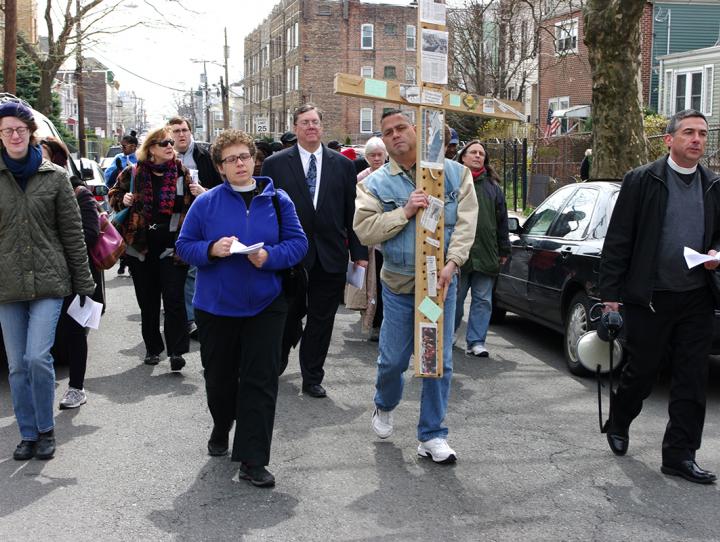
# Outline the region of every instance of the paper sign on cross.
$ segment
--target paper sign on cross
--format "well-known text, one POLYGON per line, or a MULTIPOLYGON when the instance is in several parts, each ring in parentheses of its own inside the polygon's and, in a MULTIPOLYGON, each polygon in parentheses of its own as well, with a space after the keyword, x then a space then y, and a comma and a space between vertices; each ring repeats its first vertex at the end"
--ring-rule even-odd
POLYGON ((336 94, 398 104, 405 108, 416 107, 416 123, 419 127, 416 164, 416 183, 429 197, 431 204, 427 209, 421 209, 416 218, 414 356, 416 377, 443 377, 443 322, 445 317, 454 319, 454 314, 443 314, 443 292, 435 287, 441 271, 445 264, 444 229, 444 212, 445 190, 443 163, 445 145, 444 136, 444 110, 523 123, 527 119, 520 111, 522 104, 489 97, 480 97, 463 92, 448 90, 439 81, 447 79, 447 57, 448 37, 445 28, 445 6, 432 0, 419 0, 417 28, 422 32, 417 58, 417 85, 406 85, 395 81, 375 79, 346 74, 335 74, 334 89, 336 94), (423 74, 423 66, 433 69, 431 74, 423 74), (438 76, 437 72, 444 70, 444 75, 438 76))

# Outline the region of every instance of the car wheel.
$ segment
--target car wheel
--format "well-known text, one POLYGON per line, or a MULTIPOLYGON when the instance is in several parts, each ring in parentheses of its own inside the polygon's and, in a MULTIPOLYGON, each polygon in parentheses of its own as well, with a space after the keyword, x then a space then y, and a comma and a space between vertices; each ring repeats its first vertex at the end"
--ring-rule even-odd
POLYGON ((564 353, 566 362, 569 370, 572 374, 580 376, 587 376, 591 374, 579 361, 577 345, 580 338, 583 334, 596 328, 595 324, 590 322, 589 314, 591 305, 588 297, 582 292, 578 292, 572 298, 566 312, 566 317, 564 327, 564 353))

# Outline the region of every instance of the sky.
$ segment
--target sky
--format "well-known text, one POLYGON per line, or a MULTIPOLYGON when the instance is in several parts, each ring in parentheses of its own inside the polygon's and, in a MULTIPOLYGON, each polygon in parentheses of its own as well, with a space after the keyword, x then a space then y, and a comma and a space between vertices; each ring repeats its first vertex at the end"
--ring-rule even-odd
MULTIPOLYGON (((102 43, 85 51, 83 56, 96 58, 113 71, 122 91, 135 91, 136 95, 145 98, 150 125, 159 125, 165 116, 175 113, 175 96, 183 89, 188 90, 199 86, 203 65, 192 60, 207 60, 208 81, 216 84, 225 73, 222 67, 224 39, 223 28, 227 27, 229 54, 229 76, 231 83, 241 80, 243 67, 243 39, 268 16, 279 0, 156 0, 151 0, 164 16, 183 28, 164 27, 148 29, 139 25, 123 32, 103 37, 102 43)), ((112 15, 112 26, 131 25, 156 16, 146 0, 123 0, 123 7, 112 15)), ((38 4, 39 14, 38 21, 40 34, 45 35, 43 16, 47 0, 40 0, 38 4)), ((408 4, 410 0, 364 0, 369 3, 382 3, 398 5, 408 4)))

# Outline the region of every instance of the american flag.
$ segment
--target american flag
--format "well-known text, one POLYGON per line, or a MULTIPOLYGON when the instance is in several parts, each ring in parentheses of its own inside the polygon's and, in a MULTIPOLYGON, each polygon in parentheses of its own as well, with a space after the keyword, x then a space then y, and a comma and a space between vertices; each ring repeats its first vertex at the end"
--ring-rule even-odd
POLYGON ((544 137, 549 137, 555 134, 558 130, 560 126, 560 119, 556 117, 553 117, 553 112, 552 108, 549 108, 546 120, 546 126, 545 130, 544 137))

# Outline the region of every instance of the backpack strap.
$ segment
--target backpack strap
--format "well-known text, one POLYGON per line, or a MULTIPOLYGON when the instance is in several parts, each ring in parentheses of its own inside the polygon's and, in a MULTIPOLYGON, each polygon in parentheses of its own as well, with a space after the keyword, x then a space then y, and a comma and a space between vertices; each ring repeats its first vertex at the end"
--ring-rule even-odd
POLYGON ((281 233, 281 227, 282 223, 279 199, 276 192, 271 198, 272 200, 273 206, 275 210, 278 224, 278 238, 280 241, 281 233))

